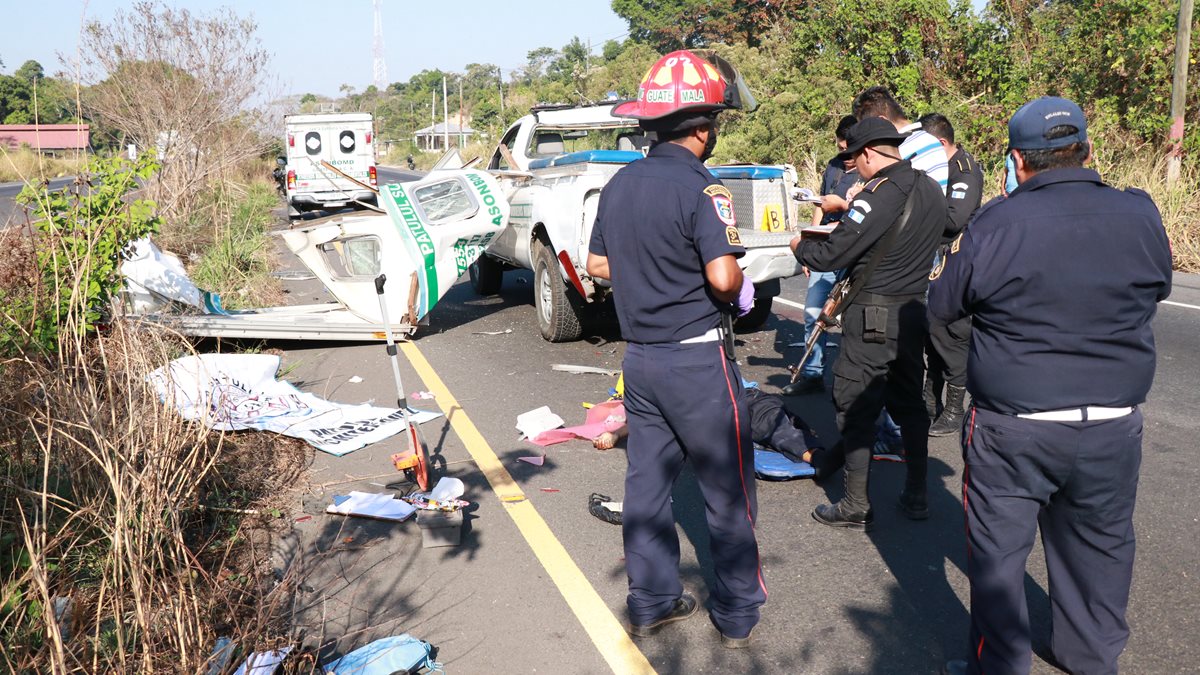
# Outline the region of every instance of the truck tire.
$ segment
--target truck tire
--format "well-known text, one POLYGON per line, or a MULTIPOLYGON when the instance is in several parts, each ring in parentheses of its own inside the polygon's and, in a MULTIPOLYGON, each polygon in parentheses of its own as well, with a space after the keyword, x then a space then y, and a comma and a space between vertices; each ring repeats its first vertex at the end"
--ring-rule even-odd
POLYGON ((502 284, 504 268, 503 264, 485 254, 481 254, 468 268, 470 283, 474 291, 481 296, 489 296, 498 294, 502 284))
POLYGON ((747 314, 739 318, 735 322, 735 331, 752 331, 756 330, 764 325, 771 315, 771 311, 773 303, 773 297, 760 297, 755 299, 753 307, 747 314))
POLYGON ((540 241, 534 243, 533 259, 534 263, 534 278, 535 308, 540 331, 545 340, 556 343, 578 340, 582 335, 582 300, 575 298, 576 292, 567 285, 558 269, 559 263, 550 249, 540 241))

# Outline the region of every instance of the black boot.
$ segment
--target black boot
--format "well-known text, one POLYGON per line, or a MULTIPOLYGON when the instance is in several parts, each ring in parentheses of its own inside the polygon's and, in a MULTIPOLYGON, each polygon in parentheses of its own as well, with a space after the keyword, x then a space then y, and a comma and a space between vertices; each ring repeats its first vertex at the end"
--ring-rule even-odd
POLYGON ((848 500, 844 499, 834 504, 824 504, 817 506, 811 516, 818 522, 829 526, 860 530, 864 532, 870 532, 873 527, 873 512, 869 509, 862 511, 852 511, 853 507, 846 506, 848 500))
POLYGON ((965 388, 947 384, 945 405, 941 414, 929 430, 929 435, 935 437, 945 436, 957 433, 961 430, 964 414, 964 404, 965 388))

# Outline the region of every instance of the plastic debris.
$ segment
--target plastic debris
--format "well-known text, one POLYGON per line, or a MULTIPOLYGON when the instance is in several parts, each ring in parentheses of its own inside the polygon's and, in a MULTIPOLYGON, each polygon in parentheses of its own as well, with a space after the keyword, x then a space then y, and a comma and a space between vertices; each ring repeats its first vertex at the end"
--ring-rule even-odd
POLYGON ((233 653, 237 644, 227 637, 219 637, 215 642, 213 652, 209 659, 209 664, 205 675, 219 675, 226 672, 232 660, 233 653))
POLYGON ((356 375, 349 378, 347 382, 355 384, 363 382, 363 378, 359 376, 356 375))
POLYGON ((432 400, 436 398, 435 394, 427 391, 418 391, 410 394, 409 398, 416 400, 432 400))
POLYGON ((439 480, 430 493, 430 498, 439 502, 446 502, 457 499, 465 493, 465 486, 461 480, 454 477, 444 476, 439 480))
POLYGON ((560 372, 565 372, 573 374, 598 374, 612 376, 616 376, 622 372, 618 369, 612 369, 581 365, 559 364, 552 364, 551 369, 560 372))
POLYGON ((518 461, 522 461, 535 466, 543 466, 545 457, 543 454, 538 456, 527 456, 517 457, 518 461))
POLYGON ((255 652, 244 661, 235 672, 234 675, 272 675, 278 666, 282 663, 293 648, 289 646, 281 649, 262 652, 255 652))
POLYGON ((434 672, 442 672, 442 666, 431 658, 432 646, 428 643, 406 634, 378 639, 322 666, 326 675, 390 675, 397 672, 415 672, 426 667, 434 672))
POLYGON ((559 489, 555 488, 548 488, 544 487, 539 489, 541 490, 540 491, 547 493, 559 493, 560 491, 559 489))
POLYGON ((477 335, 481 335, 492 336, 500 335, 509 334, 513 332, 512 328, 500 331, 478 331, 471 334, 477 335))

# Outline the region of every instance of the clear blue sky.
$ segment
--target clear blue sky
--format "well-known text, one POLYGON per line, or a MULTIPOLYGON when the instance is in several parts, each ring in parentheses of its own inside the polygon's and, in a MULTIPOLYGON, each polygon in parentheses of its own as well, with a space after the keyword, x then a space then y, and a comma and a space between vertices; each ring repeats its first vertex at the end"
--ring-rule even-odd
MULTIPOLYGON (((467 63, 493 63, 507 71, 525 64, 527 52, 542 46, 561 48, 574 36, 590 42, 597 53, 605 40, 625 37, 629 25, 612 12, 610 0, 382 0, 382 14, 389 81, 404 81, 424 69, 462 70, 467 63)), ((350 84, 360 91, 372 82, 373 3, 369 0, 240 0, 165 0, 165 4, 202 14, 221 6, 234 6, 239 14, 254 16, 264 47, 273 54, 273 67, 284 93, 313 93, 337 96, 339 85, 350 84)), ((8 28, 0 48, 3 72, 9 75, 27 59, 38 60, 49 74, 65 69, 57 54, 74 54, 78 43, 81 17, 105 22, 117 9, 130 7, 130 0, 0 0, 0 14, 8 28)))

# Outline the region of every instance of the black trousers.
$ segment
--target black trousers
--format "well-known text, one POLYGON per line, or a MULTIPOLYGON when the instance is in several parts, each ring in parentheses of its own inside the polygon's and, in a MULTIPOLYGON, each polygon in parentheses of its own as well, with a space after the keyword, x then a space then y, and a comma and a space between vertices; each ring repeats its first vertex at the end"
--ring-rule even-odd
POLYGON ((647 625, 667 614, 682 591, 678 568, 680 549, 671 503, 671 489, 686 459, 691 465, 704 499, 715 578, 709 615, 724 635, 744 638, 759 620, 759 608, 766 598, 754 528, 757 509, 750 422, 737 363, 726 359, 720 342, 693 344, 629 344, 624 358, 625 402, 629 431, 623 515, 623 534, 629 590, 627 604, 633 624, 647 625))
POLYGON ((872 448, 876 437, 876 420, 884 407, 901 428, 906 456, 909 486, 924 490, 927 466, 929 419, 922 400, 924 369, 923 352, 927 334, 926 306, 923 301, 914 299, 901 304, 881 305, 851 304, 843 314, 841 352, 834 365, 834 403, 845 450, 846 498, 855 511, 869 508, 868 481, 872 448))
POLYGON ((971 317, 967 316, 948 324, 935 321, 930 322, 929 335, 926 347, 928 362, 929 377, 934 379, 934 394, 940 393, 943 384, 959 387, 966 387, 967 363, 971 333, 971 317))
POLYGON ((782 453, 797 461, 802 461, 802 456, 805 451, 822 446, 821 441, 803 419, 793 415, 786 409, 782 395, 764 393, 755 387, 743 389, 751 421, 752 438, 754 442, 782 453))
POLYGON ((1141 456, 1142 418, 1140 411, 1116 419, 1084 422, 1057 422, 1030 420, 973 408, 963 429, 963 500, 966 517, 971 608, 969 673, 995 675, 1031 672, 1031 638, 1024 586, 1026 561, 1040 526, 1047 564, 1052 615, 1051 651, 1066 672, 1102 675, 1117 673, 1117 660, 1130 634, 1125 618, 1134 561, 1135 540, 1132 522, 1141 456))

